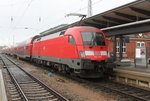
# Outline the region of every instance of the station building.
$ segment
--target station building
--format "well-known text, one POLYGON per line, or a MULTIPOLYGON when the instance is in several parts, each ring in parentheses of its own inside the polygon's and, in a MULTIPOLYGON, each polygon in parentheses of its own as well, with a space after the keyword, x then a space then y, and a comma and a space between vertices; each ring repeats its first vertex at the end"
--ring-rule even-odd
MULTIPOLYGON (((147 47, 148 49, 148 58, 150 58, 150 50, 149 52, 150 44, 150 33, 141 33, 137 34, 124 36, 129 38, 127 43, 125 38, 124 37, 122 49, 123 55, 122 54, 123 58, 131 59, 134 59, 135 55, 135 48, 138 47, 147 47)), ((113 38, 108 38, 109 46, 110 55, 111 54, 113 54, 113 48, 114 42, 113 38)), ((120 42, 118 37, 116 43, 116 56, 119 57, 120 46, 120 42)))

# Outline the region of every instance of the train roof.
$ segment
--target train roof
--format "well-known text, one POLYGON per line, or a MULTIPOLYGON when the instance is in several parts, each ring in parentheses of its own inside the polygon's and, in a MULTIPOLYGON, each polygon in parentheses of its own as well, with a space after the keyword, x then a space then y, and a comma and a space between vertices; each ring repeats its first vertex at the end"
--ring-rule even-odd
POLYGON ((61 32, 68 31, 68 28, 70 30, 75 29, 79 29, 80 30, 85 28, 89 28, 93 30, 97 30, 99 29, 91 26, 71 26, 73 27, 69 26, 65 26, 59 29, 53 30, 51 30, 51 29, 44 32, 45 33, 40 35, 37 37, 42 37, 52 34, 57 34, 55 33, 60 32, 59 35, 61 32))
POLYGON ((54 31, 62 28, 66 26, 68 26, 68 24, 63 24, 59 25, 55 27, 49 29, 40 33, 40 35, 43 35, 54 31))
POLYGON ((31 39, 28 39, 19 43, 16 44, 16 47, 23 46, 27 45, 32 43, 33 38, 29 38, 31 39))

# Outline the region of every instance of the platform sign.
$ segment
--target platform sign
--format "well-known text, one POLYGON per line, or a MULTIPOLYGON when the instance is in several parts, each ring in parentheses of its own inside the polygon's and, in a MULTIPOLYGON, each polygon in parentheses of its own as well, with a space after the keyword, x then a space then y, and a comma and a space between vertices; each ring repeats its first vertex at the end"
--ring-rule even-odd
POLYGON ((142 48, 136 48, 136 58, 146 58, 146 48, 144 47, 142 48))
POLYGON ((135 53, 136 51, 136 56, 135 54, 136 58, 141 58, 140 49, 137 49, 137 47, 135 53))
POLYGON ((135 48, 135 68, 137 66, 144 67, 142 66, 147 67, 148 67, 148 61, 147 63, 148 58, 147 55, 148 51, 147 53, 147 48, 145 47, 139 47, 135 48))

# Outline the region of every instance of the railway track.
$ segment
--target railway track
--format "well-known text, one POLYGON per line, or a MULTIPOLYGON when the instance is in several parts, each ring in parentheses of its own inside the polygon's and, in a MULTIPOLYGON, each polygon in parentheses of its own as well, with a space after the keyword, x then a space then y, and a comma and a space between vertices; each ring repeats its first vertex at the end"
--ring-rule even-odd
POLYGON ((8 101, 21 101, 22 97, 20 94, 20 93, 17 89, 17 88, 11 79, 10 74, 9 76, 7 70, 3 70, 3 73, 5 81, 5 86, 6 88, 8 101))
MULTIPOLYGON (((97 91, 100 90, 98 91, 103 91, 109 94, 110 93, 116 93, 113 95, 120 95, 121 99, 119 97, 118 100, 121 101, 124 99, 126 101, 150 101, 150 90, 146 90, 141 88, 139 88, 132 86, 124 84, 122 84, 120 83, 107 80, 100 80, 96 79, 96 81, 94 80, 81 79, 81 78, 68 75, 59 73, 57 73, 57 75, 63 76, 83 84, 84 86, 84 84, 88 84, 87 87, 88 85, 88 89, 90 85, 92 89, 93 86, 97 91)), ((45 67, 41 67, 45 69, 46 69, 50 71, 50 69, 45 67)))
POLYGON ((88 88, 91 87, 93 91, 93 88, 97 90, 95 91, 99 91, 109 94, 111 94, 112 92, 113 96, 119 95, 120 97, 120 98, 118 97, 117 101, 150 101, 150 89, 147 89, 135 87, 130 85, 124 84, 117 82, 111 81, 107 79, 106 80, 104 79, 105 80, 99 79, 93 80, 89 79, 91 80, 82 79, 80 78, 67 76, 67 78, 69 78, 83 84, 84 87, 84 85, 88 87, 88 88))
POLYGON ((99 90, 101 94, 102 93, 105 95, 104 93, 106 93, 106 95, 110 95, 116 99, 118 100, 116 101, 150 101, 150 89, 148 90, 141 88, 139 88, 125 84, 122 84, 117 82, 104 80, 104 81, 102 80, 94 82, 96 81, 86 80, 81 79, 80 81, 80 79, 76 80, 78 79, 72 79, 75 80, 78 82, 82 82, 83 84, 83 86, 85 86, 89 88, 89 86, 92 90, 94 89, 99 92, 99 90))
MULTIPOLYGON (((128 101, 150 101, 150 89, 147 90, 142 88, 134 87, 133 85, 131 86, 132 85, 123 84, 121 83, 108 80, 107 78, 103 80, 101 79, 90 80, 86 79, 82 79, 77 77, 67 76, 67 77, 68 78, 76 81, 83 84, 83 86, 87 84, 88 89, 90 87, 91 87, 93 91, 93 88, 95 88, 97 92, 98 90, 108 94, 113 93, 114 95, 112 96, 119 95, 120 95, 121 99, 118 96, 118 101, 125 101, 123 100, 128 101)), ((66 76, 62 75, 62 76, 66 77, 66 76)), ((60 75, 62 74, 58 74, 60 75)))
POLYGON ((54 90, 48 87, 39 80, 30 74, 25 71, 11 60, 11 59, 8 58, 3 56, 4 55, 0 55, 3 62, 7 69, 9 76, 6 76, 7 80, 6 82, 8 83, 7 86, 10 92, 11 97, 13 101, 70 101, 64 97, 54 90))
POLYGON ((135 87, 130 85, 124 84, 121 83, 108 80, 97 80, 97 78, 95 82, 95 80, 90 80, 82 79, 77 77, 67 76, 65 74, 65 76, 61 74, 58 75, 63 76, 76 81, 83 84, 83 85, 86 84, 87 84, 88 89, 90 86, 92 89, 92 91, 94 87, 95 88, 97 92, 98 90, 108 94, 112 93, 114 94, 113 96, 119 95, 120 97, 120 98, 118 97, 117 101, 150 101, 150 89, 148 90, 141 88, 135 87))
POLYGON ((107 81, 109 82, 102 82, 101 84, 97 84, 96 82, 95 87, 97 87, 97 89, 100 88, 98 89, 103 89, 103 91, 108 91, 119 94, 120 95, 125 99, 128 99, 130 101, 150 101, 150 91, 148 90, 143 89, 135 87, 128 85, 115 82, 111 82, 107 81))
MULTIPOLYGON (((93 81, 94 80, 91 81, 74 77, 68 76, 67 77, 67 78, 71 79, 83 84, 84 85, 89 84, 87 85, 89 89, 89 87, 94 87, 91 89, 95 88, 97 92, 99 89, 99 91, 109 94, 113 94, 113 96, 115 96, 119 95, 118 99, 116 100, 121 101, 150 101, 150 91, 148 90, 143 89, 139 88, 124 84, 116 83, 118 82, 103 81, 104 80, 96 81, 95 80, 93 81)), ((65 75, 66 76, 63 75, 61 75, 65 77, 67 76, 65 75)), ((21 85, 23 86, 27 85, 25 84, 26 85, 21 85)), ((26 90, 26 87, 25 88, 26 90)))

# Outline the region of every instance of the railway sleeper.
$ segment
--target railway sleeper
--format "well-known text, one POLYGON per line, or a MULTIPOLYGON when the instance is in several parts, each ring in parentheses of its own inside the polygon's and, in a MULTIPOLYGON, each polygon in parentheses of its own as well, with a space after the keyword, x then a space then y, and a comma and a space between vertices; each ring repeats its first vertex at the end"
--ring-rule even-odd
POLYGON ((59 101, 58 98, 54 98, 56 99, 48 100, 49 101, 59 101))
POLYGON ((24 90, 25 89, 35 89, 42 88, 42 86, 30 86, 32 87, 28 86, 22 86, 24 90))
POLYGON ((143 96, 145 97, 143 98, 150 99, 150 96, 148 95, 147 96, 143 96))
POLYGON ((6 82, 8 83, 7 86, 8 87, 12 87, 15 86, 11 83, 13 82, 6 82))
MULTIPOLYGON (((55 99, 53 95, 49 95, 51 96, 46 96, 42 97, 44 96, 40 97, 30 97, 27 99, 32 100, 38 100, 51 99, 55 99)), ((57 97, 57 99, 58 99, 58 98, 57 97)))
POLYGON ((48 92, 44 92, 46 93, 38 93, 26 94, 28 97, 39 96, 46 96, 51 94, 48 92))
POLYGON ((25 94, 31 94, 42 93, 46 93, 48 91, 46 90, 42 90, 40 91, 35 91, 37 92, 33 91, 26 91, 25 94))
POLYGON ((12 98, 12 101, 22 101, 22 98, 20 97, 16 97, 18 98, 12 98))
POLYGON ((120 89, 121 91, 125 91, 126 92, 130 90, 131 89, 125 88, 124 89, 120 89))
POLYGON ((25 87, 23 86, 31 87, 36 86, 40 86, 40 84, 36 83, 31 83, 29 84, 21 84, 21 86, 22 86, 25 87))
POLYGON ((16 92, 8 92, 13 95, 15 94, 18 94, 17 90, 16 92))
POLYGON ((10 88, 12 87, 9 87, 10 90, 15 90, 17 88, 14 87, 10 88))
POLYGON ((126 91, 127 93, 132 94, 136 94, 137 96, 137 94, 142 92, 138 91, 135 91, 129 90, 131 91, 126 91))
POLYGON ((9 89, 10 92, 17 92, 17 90, 15 89, 11 90, 13 89, 9 89))
POLYGON ((22 86, 21 84, 21 88, 28 89, 32 89, 41 88, 43 87, 38 85, 34 86, 22 86))
POLYGON ((32 89, 28 88, 30 89, 26 88, 27 89, 21 88, 25 91, 40 91, 44 90, 44 88, 32 89))
POLYGON ((20 97, 20 95, 18 94, 14 94, 10 96, 13 98, 16 97, 20 97))
POLYGON ((137 93, 134 95, 141 96, 146 96, 150 94, 150 93, 137 93))

